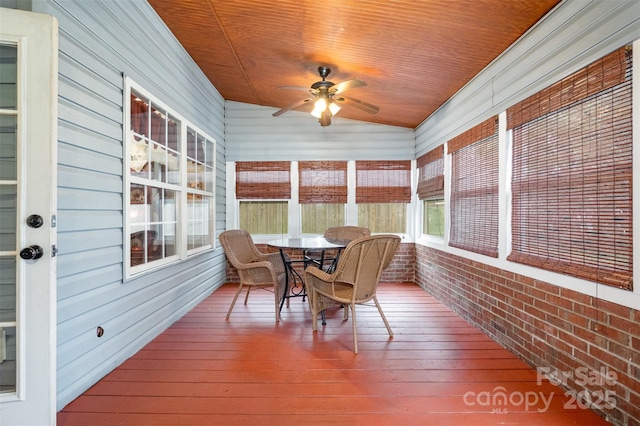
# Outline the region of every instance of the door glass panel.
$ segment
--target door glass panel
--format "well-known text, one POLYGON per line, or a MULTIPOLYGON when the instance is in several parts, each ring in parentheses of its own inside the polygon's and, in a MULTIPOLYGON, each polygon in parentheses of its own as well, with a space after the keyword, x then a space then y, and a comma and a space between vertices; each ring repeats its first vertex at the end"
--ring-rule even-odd
POLYGON ((0 393, 12 393, 16 391, 16 327, 0 327, 0 393))
POLYGON ((5 180, 15 180, 17 175, 17 142, 16 138, 17 130, 17 117, 12 115, 0 115, 0 179, 5 180))
POLYGON ((0 252, 10 251, 14 251, 16 246, 16 231, 17 191, 15 185, 6 185, 0 186, 0 252))
POLYGON ((0 44, 0 109, 16 109, 17 105, 17 50, 15 46, 0 44))
MULTIPOLYGON (((0 257, 0 323, 12 322, 16 321, 16 289, 15 285, 16 269, 16 261, 15 256, 7 257, 0 257)), ((2 356, 0 352, 0 360, 2 356)))
POLYGON ((17 215, 17 98, 17 49, 14 45, 0 44, 0 111, 0 170, 0 393, 16 393, 16 373, 17 369, 16 346, 16 332, 17 318, 16 304, 17 296, 16 235, 17 215))

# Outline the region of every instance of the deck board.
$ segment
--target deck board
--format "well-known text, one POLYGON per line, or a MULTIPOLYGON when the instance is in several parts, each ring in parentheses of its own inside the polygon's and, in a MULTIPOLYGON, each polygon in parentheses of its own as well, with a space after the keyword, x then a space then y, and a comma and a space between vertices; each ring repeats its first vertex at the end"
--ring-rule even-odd
POLYGON ((352 354, 351 320, 343 321, 343 310, 335 308, 327 312, 327 325, 312 334, 308 306, 299 298, 283 309, 280 325, 275 323, 272 294, 265 291, 252 292, 248 305, 238 304, 228 321, 224 318, 236 286, 224 285, 158 337, 58 413, 58 425, 316 425, 389 425, 412 424, 465 425, 595 425, 607 423, 593 411, 572 408, 564 391, 545 380, 540 383, 534 370, 415 285, 385 283, 379 288, 378 297, 394 332, 394 337, 390 339, 375 307, 357 307, 359 355, 352 354), (510 396, 529 395, 529 406, 515 398, 485 403, 478 395, 496 395, 501 391, 510 396))

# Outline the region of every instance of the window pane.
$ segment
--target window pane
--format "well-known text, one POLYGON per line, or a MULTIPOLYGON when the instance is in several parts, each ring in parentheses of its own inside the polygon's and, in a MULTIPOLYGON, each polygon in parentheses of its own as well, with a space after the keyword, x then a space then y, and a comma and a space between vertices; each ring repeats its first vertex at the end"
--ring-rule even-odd
POLYGON ((241 201, 239 210, 240 228, 244 229, 253 234, 288 234, 288 201, 241 201))
POLYGON ((0 337, 5 343, 6 358, 0 365, 0 393, 10 393, 16 391, 16 368, 17 364, 16 337, 16 327, 0 327, 0 337))
POLYGON ((330 227, 341 226, 345 224, 345 204, 301 204, 302 233, 309 234, 323 234, 326 229, 330 227))
POLYGON ((206 167, 205 168, 205 190, 209 192, 213 192, 215 183, 215 146, 213 142, 207 139, 205 147, 205 159, 204 163, 206 167))
POLYGON ((17 180, 17 117, 12 115, 10 116, 0 116, 0 179, 5 180, 17 180))
POLYGON ((213 192, 214 180, 214 146, 213 142, 200 135, 195 130, 188 128, 187 133, 188 182, 187 187, 203 191, 213 192))
POLYGON ((211 245, 211 231, 213 224, 212 218, 210 213, 213 203, 213 197, 203 197, 193 196, 188 200, 187 217, 187 247, 189 250, 211 245))
POLYGON ((406 215, 407 205, 399 203, 369 203, 367 204, 358 204, 358 226, 367 228, 373 233, 406 233, 406 215))
POLYGON ((16 46, 4 45, 0 45, 0 109, 8 109, 15 110, 17 107, 17 62, 17 50, 16 46))
POLYGON ((166 146, 166 133, 167 129, 166 122, 166 113, 155 105, 151 104, 151 112, 150 116, 151 122, 151 140, 162 146, 166 146))
POLYGON ((131 130, 129 137, 130 173, 134 176, 161 182, 180 184, 180 124, 178 120, 146 99, 142 95, 132 92, 131 98, 131 110, 130 114, 131 130))
POLYGON ((131 266, 138 265, 165 258, 176 254, 176 240, 175 236, 176 224, 176 203, 177 191, 168 190, 152 186, 138 185, 131 185, 130 221, 131 255, 131 266))
POLYGON ((16 236, 17 210, 17 188, 14 184, 0 186, 0 251, 14 251, 17 243, 16 236))
POLYGON ((8 256, 6 257, 0 257, 0 322, 11 322, 16 321, 16 281, 17 277, 16 260, 15 256, 8 256))
POLYGON ((438 199, 436 200, 424 200, 423 234, 439 237, 444 237, 444 199, 438 199))
POLYGON ((166 258, 177 254, 176 240, 177 214, 177 202, 179 192, 165 189, 164 191, 162 218, 161 223, 158 224, 159 231, 162 231, 162 239, 160 243, 162 247, 163 251, 162 257, 166 258))
POLYGON ((180 138, 181 126, 179 121, 173 116, 169 115, 167 126, 167 152, 168 156, 167 161, 167 182, 173 184, 180 184, 180 138))

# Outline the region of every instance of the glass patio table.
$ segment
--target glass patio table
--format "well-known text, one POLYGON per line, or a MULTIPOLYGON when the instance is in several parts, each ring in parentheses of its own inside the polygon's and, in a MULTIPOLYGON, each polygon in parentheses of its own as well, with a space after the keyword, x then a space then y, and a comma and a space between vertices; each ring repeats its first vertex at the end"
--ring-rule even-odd
POLYGON ((319 267, 322 269, 325 250, 336 250, 340 251, 348 245, 349 241, 335 240, 330 241, 323 237, 303 237, 299 238, 281 238, 267 242, 267 246, 278 248, 283 261, 286 266, 288 272, 286 276, 285 296, 281 302, 280 309, 282 309, 285 300, 289 301, 289 298, 293 297, 306 296, 306 293, 302 276, 294 267, 294 263, 303 263, 305 268, 310 262, 304 258, 307 251, 317 251, 321 252, 320 262, 319 267), (285 250, 298 250, 302 252, 302 258, 299 260, 292 260, 285 252, 285 250))

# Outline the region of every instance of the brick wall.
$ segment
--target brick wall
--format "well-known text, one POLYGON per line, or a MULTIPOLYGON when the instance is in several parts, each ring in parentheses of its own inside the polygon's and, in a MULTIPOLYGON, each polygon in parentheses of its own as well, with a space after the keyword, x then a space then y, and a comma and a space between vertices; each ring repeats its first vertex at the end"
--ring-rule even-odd
MULTIPOLYGON (((381 282, 415 282, 414 272, 415 274, 415 245, 412 243, 403 244, 401 243, 398 248, 394 257, 391 263, 387 269, 383 271, 381 278, 381 282)), ((227 282, 238 283, 239 278, 236 270, 227 261, 227 282)), ((264 244, 255 244, 262 253, 277 252, 277 250, 264 244)), ((301 252, 298 250, 290 250, 286 251, 293 260, 301 260, 301 252)), ((302 274, 303 268, 303 263, 298 263, 294 266, 298 272, 302 274)))
POLYGON ((640 425, 640 311, 615 304, 573 291, 424 246, 416 245, 416 283, 457 313, 482 330, 533 367, 548 368, 550 372, 574 376, 565 378, 566 388, 590 397, 603 409, 597 410, 612 423, 620 425, 640 425), (601 396, 614 397, 611 401, 601 401, 601 396))

